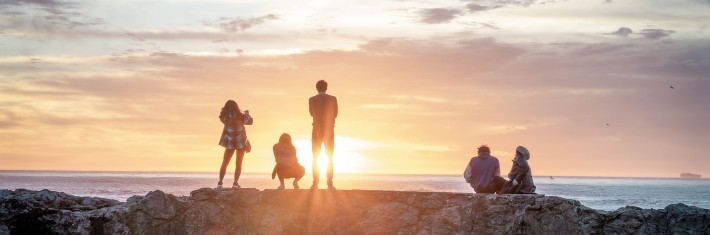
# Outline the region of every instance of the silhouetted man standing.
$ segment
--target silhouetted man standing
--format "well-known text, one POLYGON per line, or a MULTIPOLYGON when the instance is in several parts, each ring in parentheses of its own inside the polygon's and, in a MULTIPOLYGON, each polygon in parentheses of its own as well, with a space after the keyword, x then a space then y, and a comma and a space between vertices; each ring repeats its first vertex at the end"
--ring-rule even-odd
POLYGON ((332 96, 325 93, 328 85, 324 80, 321 80, 316 83, 316 88, 319 94, 309 98, 309 112, 313 119, 312 140, 312 145, 313 161, 312 165, 314 181, 310 189, 317 189, 319 181, 319 170, 317 164, 318 156, 320 152, 322 144, 324 144, 326 149, 326 153, 329 159, 329 162, 327 170, 327 181, 328 189, 336 189, 333 185, 333 165, 334 135, 334 125, 338 112, 337 100, 335 96, 332 96))

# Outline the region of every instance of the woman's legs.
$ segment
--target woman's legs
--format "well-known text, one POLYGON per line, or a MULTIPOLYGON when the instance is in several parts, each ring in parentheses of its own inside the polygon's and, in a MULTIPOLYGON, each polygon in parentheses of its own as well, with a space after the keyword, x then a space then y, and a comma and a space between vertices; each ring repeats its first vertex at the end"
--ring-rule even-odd
POLYGON ((280 183, 279 187, 277 189, 281 190, 285 189, 284 181, 284 177, 280 175, 282 174, 278 173, 278 176, 280 183))
POLYGON ((224 177, 226 173, 226 169, 228 165, 235 150, 233 149, 225 149, 223 157, 223 161, 220 168, 219 179, 218 185, 222 185, 222 182, 224 177))
POLYGON ((293 185, 294 189, 300 189, 298 183, 302 177, 303 177, 305 173, 305 169, 301 166, 299 164, 296 176, 293 182, 293 185))
POLYGON ((234 177, 234 181, 233 185, 238 186, 239 186, 238 181, 240 177, 242 169, 242 164, 245 153, 245 150, 241 149, 239 149, 235 152, 237 152, 237 158, 235 162, 236 166, 234 177))

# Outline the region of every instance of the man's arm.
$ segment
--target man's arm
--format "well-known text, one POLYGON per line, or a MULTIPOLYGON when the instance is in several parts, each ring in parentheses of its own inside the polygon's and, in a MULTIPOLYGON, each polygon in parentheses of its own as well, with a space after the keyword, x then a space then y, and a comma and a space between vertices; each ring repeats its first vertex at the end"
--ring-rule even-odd
POLYGON ((464 172, 464 177, 467 183, 470 183, 472 174, 472 170, 470 162, 469 161, 469 165, 468 163, 467 166, 464 172))
POLYGON ((314 97, 310 97, 312 98, 309 98, 309 112, 312 118, 313 116, 314 118, 314 106, 313 108, 314 104, 313 105, 314 101, 314 97))
POLYGON ((337 99, 334 95, 333 97, 334 103, 334 118, 337 118, 338 114, 338 106, 337 99))

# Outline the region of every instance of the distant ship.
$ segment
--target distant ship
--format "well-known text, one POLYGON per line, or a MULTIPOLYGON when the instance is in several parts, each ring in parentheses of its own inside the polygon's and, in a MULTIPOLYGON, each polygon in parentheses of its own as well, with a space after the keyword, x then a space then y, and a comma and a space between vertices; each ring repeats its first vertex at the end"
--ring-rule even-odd
POLYGON ((701 175, 689 173, 681 173, 680 176, 682 178, 701 178, 701 175))

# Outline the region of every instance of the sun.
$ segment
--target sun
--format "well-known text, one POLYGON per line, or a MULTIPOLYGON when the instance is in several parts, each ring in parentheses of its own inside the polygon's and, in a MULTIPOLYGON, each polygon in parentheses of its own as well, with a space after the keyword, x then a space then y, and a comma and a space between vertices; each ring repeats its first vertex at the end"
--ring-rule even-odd
MULTIPOLYGON (((356 138, 336 135, 333 158, 334 164, 334 173, 362 173, 366 170, 367 162, 366 158, 362 153, 363 150, 370 149, 375 146, 373 143, 356 138)), ((313 159, 310 139, 302 138, 294 139, 293 143, 297 150, 298 154, 299 162, 306 168, 306 172, 312 172, 312 165, 313 159)), ((321 148, 319 155, 317 164, 322 176, 324 176, 328 165, 328 158, 325 153, 325 149, 321 148)))

